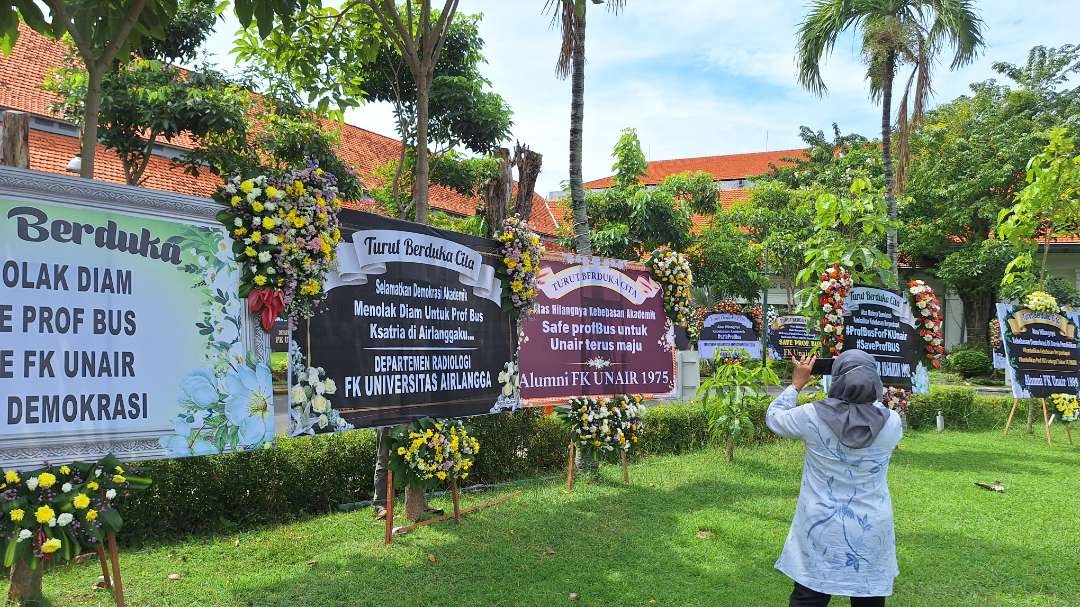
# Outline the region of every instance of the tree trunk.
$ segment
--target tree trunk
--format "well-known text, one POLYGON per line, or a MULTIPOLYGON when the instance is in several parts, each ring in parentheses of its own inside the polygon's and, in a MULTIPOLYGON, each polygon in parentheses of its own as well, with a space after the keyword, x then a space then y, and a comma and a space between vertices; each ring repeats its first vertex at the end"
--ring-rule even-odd
POLYGON ((990 350, 989 335, 989 324, 993 307, 994 297, 988 294, 980 293, 973 294, 960 291, 959 296, 963 304, 963 312, 967 342, 978 344, 988 351, 990 350))
POLYGON ((403 138, 397 166, 395 171, 394 180, 392 187, 392 198, 399 218, 405 220, 408 214, 406 206, 401 204, 400 193, 400 182, 406 158, 407 148, 403 138))
POLYGON ((570 183, 574 228, 574 239, 576 252, 581 255, 591 255, 592 251, 582 174, 584 94, 585 76, 585 46, 586 14, 585 3, 580 3, 580 13, 576 15, 578 21, 574 31, 574 42, 572 52, 572 87, 570 145, 570 183))
MULTIPOLYGON (((886 60, 882 96, 882 119, 881 124, 883 164, 884 171, 885 191, 889 220, 895 220, 897 216, 896 209, 896 198, 891 143, 891 110, 892 92, 895 69, 896 57, 895 53, 890 51, 886 60)), ((890 227, 887 234, 887 253, 892 264, 895 286, 899 287, 899 273, 897 259, 897 233, 895 227, 890 227)))
POLYGON ((492 237, 500 231, 508 215, 508 211, 511 194, 512 182, 511 156, 508 148, 498 148, 496 155, 499 165, 496 175, 484 187, 484 212, 488 236, 492 237))
POLYGON ((734 461, 734 452, 735 444, 733 438, 727 436, 725 443, 725 450, 726 458, 729 463, 734 461))
POLYGON ((517 198, 514 210, 516 216, 526 221, 530 220, 535 185, 542 167, 542 155, 530 149, 525 145, 518 143, 515 148, 514 163, 518 170, 518 187, 517 198))
POLYGON ((20 168, 29 168, 29 154, 28 143, 30 115, 23 112, 9 110, 4 112, 0 120, 0 164, 20 168))
POLYGON ((85 101, 85 112, 83 120, 81 148, 81 167, 80 176, 84 178, 93 179, 94 173, 99 118, 102 92, 102 83, 104 75, 104 70, 92 67, 88 62, 87 66, 88 80, 88 86, 85 101))
POLYGON ((407 485, 405 492, 405 503, 406 515, 409 520, 416 521, 420 520, 423 516, 426 505, 426 498, 424 488, 419 485, 407 485))
MULTIPOLYGON (((425 75, 422 82, 418 82, 417 93, 417 136, 416 140, 413 195, 413 203, 415 214, 415 221, 422 224, 428 224, 429 198, 429 165, 428 142, 429 99, 431 83, 431 78, 425 75)), ((430 70, 425 66, 421 66, 425 73, 430 70)))
POLYGON ((44 572, 44 565, 39 563, 37 569, 31 569, 25 558, 19 558, 14 561, 10 571, 8 601, 21 607, 37 607, 46 605, 42 590, 42 580, 44 572))

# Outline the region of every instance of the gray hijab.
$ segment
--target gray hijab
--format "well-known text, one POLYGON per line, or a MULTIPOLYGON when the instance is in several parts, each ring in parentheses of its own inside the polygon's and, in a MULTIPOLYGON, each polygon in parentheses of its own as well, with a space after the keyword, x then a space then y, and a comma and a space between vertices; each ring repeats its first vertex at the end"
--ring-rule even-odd
POLYGON ((814 403, 816 413, 836 435, 841 443, 850 448, 863 448, 871 445, 888 419, 888 411, 873 404, 882 398, 883 387, 876 362, 870 354, 860 350, 844 350, 835 360, 832 369, 832 377, 827 398, 814 403))

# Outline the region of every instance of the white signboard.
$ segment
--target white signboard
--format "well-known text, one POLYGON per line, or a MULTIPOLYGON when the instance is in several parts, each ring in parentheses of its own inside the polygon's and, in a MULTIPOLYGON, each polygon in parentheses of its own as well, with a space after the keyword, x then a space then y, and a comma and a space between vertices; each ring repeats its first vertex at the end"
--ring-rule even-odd
POLYGON ((265 335, 259 333, 259 357, 251 350, 257 338, 238 292, 238 270, 231 253, 231 240, 213 218, 218 206, 213 201, 13 169, 0 169, 0 452, 0 465, 7 468, 94 459, 111 451, 124 460, 207 454, 261 447, 273 437, 274 411, 265 335))

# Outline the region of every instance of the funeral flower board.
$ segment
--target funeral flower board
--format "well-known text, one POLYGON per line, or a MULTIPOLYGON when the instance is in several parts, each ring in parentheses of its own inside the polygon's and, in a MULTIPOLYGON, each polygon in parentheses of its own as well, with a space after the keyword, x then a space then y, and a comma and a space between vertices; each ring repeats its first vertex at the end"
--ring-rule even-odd
POLYGON ((856 286, 850 290, 845 300, 844 317, 844 349, 860 349, 874 356, 884 385, 899 388, 916 394, 927 393, 929 389, 929 370, 923 360, 923 347, 917 332, 915 318, 907 298, 889 290, 863 286, 856 286))
POLYGON ((340 215, 344 239, 338 250, 338 269, 326 278, 327 298, 309 323, 301 323, 292 334, 308 367, 321 368, 336 389, 330 402, 341 417, 356 427, 384 426, 426 418, 454 418, 488 413, 499 407, 513 408, 512 397, 503 397, 503 384, 512 381, 505 372, 512 363, 512 333, 510 317, 503 305, 503 286, 494 269, 501 259, 499 242, 360 212, 343 210, 340 215))
POLYGON ((571 255, 549 255, 544 258, 538 283, 539 292, 532 313, 521 326, 520 361, 520 389, 522 399, 545 399, 624 394, 668 395, 675 391, 674 355, 675 349, 673 326, 665 310, 662 288, 640 264, 593 257, 581 258, 571 255))
POLYGON ((754 327, 753 320, 747 314, 716 313, 707 315, 704 319, 698 341, 698 349, 701 359, 712 359, 718 350, 722 355, 730 353, 737 353, 741 356, 756 359, 761 359, 762 344, 754 327))
POLYGON ((125 460, 206 454, 263 447, 275 434, 267 339, 253 330, 238 294, 238 270, 230 254, 231 240, 212 218, 218 207, 213 201, 5 168, 0 170, 0 380, 3 414, 0 430, 0 466, 15 468, 96 459, 110 452, 125 460))
POLYGON ((1015 304, 998 303, 996 307, 1006 361, 1005 371, 1012 385, 1014 396, 1018 398, 1046 398, 1053 394, 1080 395, 1080 335, 1077 330, 1080 323, 1080 312, 1074 311, 1065 313, 1033 310, 1015 304))
POLYGON ((770 321, 768 339, 770 356, 775 359, 784 360, 789 360, 793 357, 801 357, 810 353, 818 343, 820 338, 808 317, 796 315, 781 315, 770 321))

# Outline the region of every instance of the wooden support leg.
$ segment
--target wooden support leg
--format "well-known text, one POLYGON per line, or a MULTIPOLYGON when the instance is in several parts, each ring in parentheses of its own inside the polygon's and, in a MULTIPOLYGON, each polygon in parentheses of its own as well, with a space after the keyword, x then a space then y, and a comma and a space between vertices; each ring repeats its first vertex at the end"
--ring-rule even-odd
POLYGON ((394 489, 394 471, 387 469, 386 504, 385 533, 385 544, 391 544, 393 537, 394 513, 394 504, 395 500, 394 489))
POLYGON ((571 441, 569 448, 569 452, 567 476, 567 491, 573 491, 574 485, 575 464, 576 456, 576 444, 571 441))
POLYGON ((1009 415, 1007 421, 1004 431, 1004 436, 1008 435, 1011 424, 1013 420, 1018 407, 1018 399, 1014 397, 1013 400, 1013 404, 1009 415))
POLYGON ((112 585, 108 562, 108 557, 106 554, 104 547, 100 541, 96 547, 96 551, 102 571, 104 588, 111 589, 112 585))
POLYGON ((1027 425, 1027 434, 1034 434, 1033 423, 1034 425, 1034 415, 1035 409, 1033 400, 1028 400, 1027 425))
POLYGON ((1044 425, 1046 433, 1046 438, 1049 446, 1052 447, 1053 445, 1051 432, 1049 418, 1049 414, 1047 406, 1045 399, 1040 399, 1044 416, 1044 425))
POLYGON ((108 545, 112 568, 112 579, 113 591, 116 607, 125 607, 125 602, 121 572, 116 538, 115 534, 110 532, 107 536, 108 545))
POLYGON ((628 461, 626 451, 622 449, 621 454, 621 461, 623 476, 624 483, 629 484, 628 465, 628 461))
POLYGON ((454 478, 451 484, 454 518, 457 524, 461 524, 460 495, 460 491, 457 479, 454 478))
POLYGON ((1071 446, 1074 444, 1071 432, 1071 423, 1064 423, 1065 426, 1069 444, 1071 446))

